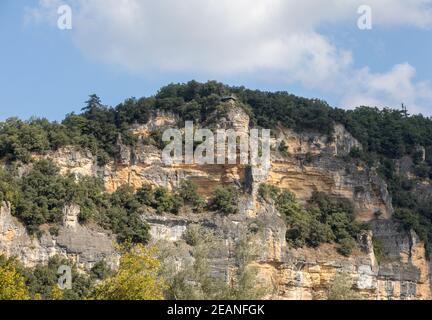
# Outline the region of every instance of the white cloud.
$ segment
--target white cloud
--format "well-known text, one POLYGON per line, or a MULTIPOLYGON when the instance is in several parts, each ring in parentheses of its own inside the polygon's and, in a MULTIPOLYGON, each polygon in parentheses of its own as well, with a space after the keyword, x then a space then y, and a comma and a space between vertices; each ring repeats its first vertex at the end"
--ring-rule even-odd
POLYGON ((57 13, 57 9, 65 2, 60 0, 39 0, 39 5, 36 7, 24 7, 25 13, 24 19, 26 23, 34 23, 38 24, 42 23, 46 23, 53 26, 57 25, 57 20, 58 18, 57 13))
POLYGON ((432 102, 432 85, 428 82, 414 82, 416 71, 409 63, 395 65, 390 71, 383 73, 373 73, 367 68, 358 71, 349 83, 349 86, 342 103, 346 107, 353 107, 362 105, 385 106, 399 106, 403 103, 409 106, 412 111, 428 114, 432 111, 425 109, 426 104, 432 102))
MULTIPOLYGON (((365 0, 187 0, 72 0, 66 2, 72 4, 74 9, 73 39, 78 47, 87 55, 99 61, 120 66, 132 72, 147 73, 154 71, 183 72, 205 75, 216 78, 228 75, 248 75, 252 77, 272 77, 287 82, 297 82, 309 88, 316 88, 339 94, 343 103, 347 105, 358 104, 363 101, 381 105, 404 101, 420 108, 419 103, 431 100, 431 86, 427 83, 415 83, 415 71, 409 64, 401 64, 384 74, 375 74, 366 68, 358 70, 353 68, 353 54, 335 46, 331 41, 317 31, 319 26, 326 24, 351 23, 355 26, 358 16, 357 9, 365 0)), ((421 28, 432 28, 432 0, 370 0, 375 26, 408 25, 421 28)), ((41 20, 44 14, 51 14, 60 0, 41 0, 39 7, 29 11, 34 19, 41 20)))

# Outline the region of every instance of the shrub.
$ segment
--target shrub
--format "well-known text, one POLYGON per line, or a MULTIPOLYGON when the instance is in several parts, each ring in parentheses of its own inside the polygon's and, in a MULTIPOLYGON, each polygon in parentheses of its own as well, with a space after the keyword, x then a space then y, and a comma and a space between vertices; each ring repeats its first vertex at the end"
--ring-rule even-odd
POLYGON ((238 190, 232 186, 226 187, 218 187, 212 194, 209 200, 208 208, 213 211, 217 211, 226 214, 236 214, 238 211, 238 207, 237 203, 238 199, 238 190))
POLYGON ((351 255, 352 252, 356 245, 355 241, 351 238, 344 238, 338 241, 339 243, 338 249, 337 249, 340 254, 344 256, 348 256, 351 255))
POLYGON ((193 224, 188 226, 184 234, 183 233, 183 238, 187 244, 194 247, 200 244, 205 243, 211 242, 214 240, 215 236, 214 232, 201 226, 196 224, 193 224))
POLYGON ((127 209, 117 206, 112 206, 104 210, 104 211, 100 218, 101 219, 100 223, 106 228, 112 230, 117 236, 117 240, 122 243, 129 241, 135 243, 147 243, 150 237, 149 232, 149 225, 141 219, 140 215, 135 211, 128 211, 127 209))
POLYGON ((361 149, 357 147, 353 147, 350 152, 349 154, 350 156, 351 157, 355 159, 360 159, 363 155, 363 153, 361 149))
POLYGON ((278 210, 285 218, 287 225, 286 239, 289 244, 294 247, 302 247, 304 246, 317 247, 323 243, 330 243, 335 242, 339 244, 339 251, 345 255, 350 255, 355 245, 355 240, 360 232, 365 226, 359 224, 355 221, 353 204, 349 200, 342 198, 332 197, 322 193, 314 193, 309 201, 306 209, 302 209, 297 202, 294 195, 287 190, 282 190, 276 187, 262 184, 259 189, 260 196, 265 199, 272 199, 275 203, 278 210))
POLYGON ((305 164, 311 164, 314 160, 314 155, 313 157, 312 153, 308 152, 309 153, 306 153, 304 161, 305 164))
POLYGON ((138 211, 141 204, 137 199, 132 188, 128 186, 119 187, 111 196, 103 192, 103 184, 98 179, 90 178, 83 178, 78 181, 72 176, 62 176, 57 168, 51 161, 42 160, 35 163, 31 172, 19 178, 10 173, 0 170, 0 194, 3 199, 12 202, 13 214, 23 222, 31 234, 41 235, 39 228, 42 224, 51 224, 49 230, 52 235, 58 235, 60 224, 62 220, 64 207, 71 204, 79 205, 81 209, 79 218, 80 222, 95 221, 105 228, 113 231, 117 234, 119 241, 130 240, 134 242, 146 243, 149 238, 148 231, 149 227, 140 217, 138 211), (11 186, 15 190, 10 190, 11 186))
POLYGON ((163 133, 160 131, 154 131, 150 133, 150 134, 146 139, 146 141, 147 143, 156 147, 161 150, 165 148, 166 146, 166 142, 163 141, 162 136, 163 138, 163 133))
POLYGON ((278 150, 281 154, 281 155, 285 157, 289 157, 290 155, 288 146, 287 146, 285 141, 282 141, 279 146, 278 149, 278 150))
POLYGON ((97 262, 92 268, 90 272, 90 276, 92 279, 99 280, 104 280, 112 275, 113 272, 106 262, 104 260, 100 260, 102 261, 97 262))
POLYGON ((192 206, 193 207, 195 211, 198 211, 202 208, 203 204, 203 199, 199 196, 198 192, 198 188, 196 184, 191 181, 187 180, 182 180, 176 192, 181 199, 183 199, 184 203, 185 203, 192 206))
POLYGON ((405 209, 395 209, 394 219, 398 221, 404 229, 408 231, 413 230, 418 230, 419 226, 419 216, 412 211, 413 210, 405 209))
POLYGON ((152 185, 146 184, 137 190, 136 195, 137 200, 143 205, 150 206, 154 203, 154 193, 152 185))
POLYGON ((385 255, 385 254, 382 243, 378 239, 374 238, 372 239, 373 245, 373 249, 375 257, 379 265, 383 260, 385 255))
POLYGON ((26 268, 21 268, 20 271, 26 280, 26 285, 32 299, 38 297, 47 300, 53 299, 76 300, 84 299, 88 296, 92 283, 91 279, 87 276, 78 272, 77 268, 69 260, 56 256, 51 258, 50 258, 47 265, 38 265, 35 267, 30 269, 26 268), (72 289, 65 289, 60 296, 56 290, 58 283, 58 273, 57 275, 58 268, 62 265, 67 265, 71 267, 72 271, 72 289))
POLYGON ((267 201, 274 200, 276 199, 280 192, 280 189, 275 186, 266 184, 260 184, 258 191, 259 196, 265 200, 267 201))
POLYGON ((353 283, 351 278, 348 274, 344 273, 338 273, 331 283, 328 293, 327 299, 336 301, 337 300, 360 300, 361 296, 353 289, 353 283))
POLYGON ((154 201, 153 205, 155 209, 156 209, 158 214, 169 212, 173 209, 173 200, 167 189, 166 189, 162 187, 157 187, 154 192, 154 201))
POLYGON ((429 166, 426 164, 420 164, 416 166, 415 165, 414 171, 416 175, 417 176, 421 178, 429 178, 430 171, 431 171, 429 166))

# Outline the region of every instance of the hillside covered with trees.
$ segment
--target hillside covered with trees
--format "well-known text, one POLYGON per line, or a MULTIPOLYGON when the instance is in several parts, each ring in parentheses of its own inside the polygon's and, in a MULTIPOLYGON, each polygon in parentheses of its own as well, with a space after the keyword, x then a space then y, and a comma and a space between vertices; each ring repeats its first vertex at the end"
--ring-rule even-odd
MULTIPOLYGON (((409 228, 414 228, 422 238, 432 240, 432 207, 430 199, 422 199, 414 191, 415 179, 408 180, 396 170, 396 161, 405 156, 411 156, 415 164, 415 175, 420 179, 432 179, 432 119, 421 115, 409 115, 406 109, 381 109, 363 106, 353 110, 344 110, 331 107, 322 100, 301 98, 285 92, 267 92, 250 90, 243 87, 230 87, 214 81, 203 83, 192 81, 186 84, 171 84, 162 88, 155 96, 139 98, 129 98, 114 108, 103 105, 100 98, 94 94, 90 96, 80 114, 68 114, 62 122, 51 122, 45 119, 33 118, 26 121, 13 118, 0 123, 0 158, 9 163, 18 162, 28 163, 31 159, 31 154, 43 154, 69 145, 73 145, 88 149, 99 158, 101 165, 118 156, 116 143, 120 135, 123 143, 133 145, 137 140, 128 130, 132 124, 147 122, 151 114, 156 110, 170 111, 179 115, 182 120, 204 121, 217 107, 222 96, 233 94, 242 102, 250 116, 252 124, 259 127, 275 129, 279 124, 300 131, 314 131, 332 135, 334 122, 342 123, 363 145, 363 150, 353 150, 352 157, 369 165, 377 167, 388 183, 396 210, 396 218, 400 220, 409 228), (419 153, 419 146, 425 149, 425 162, 419 153)), ((20 198, 17 214, 31 226, 43 223, 25 215, 26 207, 38 205, 34 203, 30 206, 25 196, 20 198)), ((11 178, 2 172, 3 189, 11 185, 11 178)), ((0 194, 4 200, 14 197, 3 190, 0 194)), ((54 204, 49 204, 44 219, 49 219, 51 208, 54 204)), ((24 194, 32 192, 25 181, 24 194)), ((91 199, 84 207, 93 206, 95 201, 91 199)), ((91 188, 95 189, 98 182, 91 182, 91 188)), ((56 181, 55 188, 62 184, 69 183, 56 181)), ((158 137, 154 137, 153 143, 160 143, 158 137)), ((38 179, 32 175, 24 179, 38 179)))
MULTIPOLYGON (((342 123, 362 145, 362 149, 354 148, 346 160, 375 168, 387 182, 395 210, 393 218, 407 231, 413 229, 425 243, 429 253, 432 247, 432 198, 418 191, 418 186, 429 182, 432 177, 432 119, 421 115, 409 115, 406 109, 381 109, 363 106, 353 110, 334 109, 322 100, 301 98, 285 92, 266 92, 237 87, 231 87, 215 82, 200 83, 193 81, 186 84, 169 84, 152 97, 130 98, 115 107, 105 106, 97 95, 91 95, 79 114, 70 113, 60 123, 38 118, 23 120, 13 118, 0 122, 0 158, 3 164, 0 170, 0 200, 12 203, 12 213, 24 224, 31 235, 41 237, 41 225, 50 225, 50 234, 57 234, 63 207, 71 202, 81 207, 80 223, 91 221, 115 234, 119 243, 137 246, 138 250, 144 250, 140 245, 149 243, 149 226, 140 217, 141 213, 149 208, 157 214, 177 214, 186 208, 191 212, 215 212, 225 215, 236 214, 239 191, 235 187, 218 188, 206 200, 200 196, 194 183, 184 180, 177 189, 170 191, 164 188, 145 185, 136 190, 128 186, 119 187, 112 195, 104 192, 103 182, 95 178, 84 178, 77 181, 75 177, 61 175, 60 170, 51 161, 34 159, 33 155, 43 155, 67 146, 72 146, 92 151, 101 166, 119 157, 118 139, 124 144, 133 146, 138 140, 129 130, 133 124, 146 124, 155 110, 175 113, 182 121, 191 120, 201 124, 216 111, 223 112, 220 108, 221 97, 234 94, 250 117, 252 127, 271 128, 276 136, 279 125, 300 132, 309 131, 332 136, 335 123, 342 123), (407 173, 400 169, 401 159, 411 159, 413 172, 407 173), (25 174, 20 171, 21 164, 31 164, 31 171, 25 174)), ((289 226, 286 238, 291 247, 316 247, 324 243, 336 243, 340 254, 349 256, 361 231, 368 227, 356 222, 352 205, 348 200, 315 193, 305 208, 301 208, 291 192, 262 184, 259 191, 262 201, 273 202, 289 226)), ((56 292, 52 292, 54 267, 60 262, 54 259, 49 266, 37 266, 35 277, 16 262, 1 258, 0 263, 4 278, 21 289, 10 293, 25 297, 55 297, 56 292), (40 282, 50 283, 43 286, 40 282)), ((122 278, 134 271, 121 269, 114 275, 105 275, 105 266, 98 265, 92 275, 80 278, 79 287, 68 293, 73 297, 88 297, 103 299, 110 291, 110 286, 121 287, 122 278), (100 287, 96 286, 97 281, 111 276, 110 280, 100 287)), ((200 292, 178 286, 182 279, 167 276, 165 286, 155 286, 151 298, 181 296, 188 298, 212 293, 215 297, 241 297, 240 290, 205 288, 200 292)), ((197 250, 197 258, 206 245, 201 238, 209 236, 192 229, 185 240, 197 250)), ((164 267, 152 256, 142 263, 151 271, 164 267)), ((142 259, 129 250, 124 260, 124 268, 134 268, 127 259, 142 259)), ((149 137, 148 143, 161 147, 161 137, 154 134, 149 137)), ((194 275, 205 283, 208 273, 194 275)), ((152 273, 148 279, 155 281, 152 273)))

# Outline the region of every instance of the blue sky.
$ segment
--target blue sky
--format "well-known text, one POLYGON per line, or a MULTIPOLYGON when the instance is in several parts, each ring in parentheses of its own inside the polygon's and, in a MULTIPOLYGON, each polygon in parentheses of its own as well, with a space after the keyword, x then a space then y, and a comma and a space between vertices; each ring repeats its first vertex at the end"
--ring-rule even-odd
POLYGON ((182 9, 172 0, 162 0, 157 4, 144 0, 126 0, 122 2, 111 0, 74 0, 70 1, 50 0, 1 0, 0 5, 0 121, 15 115, 26 119, 33 115, 60 121, 67 112, 79 111, 89 94, 97 93, 107 105, 115 105, 130 96, 140 97, 154 94, 161 86, 171 82, 214 79, 228 84, 268 90, 285 90, 302 96, 322 98, 332 105, 350 108, 362 104, 397 107, 401 102, 406 103, 412 112, 432 113, 432 65, 429 61, 432 56, 432 5, 430 1, 407 1, 388 0, 386 8, 379 2, 371 1, 373 29, 365 31, 358 30, 356 4, 337 6, 335 0, 317 1, 305 1, 305 5, 296 5, 290 0, 283 7, 278 0, 239 0, 234 9, 229 1, 221 0, 208 11, 203 5, 207 0, 185 0, 182 9), (65 3, 72 7, 73 30, 61 30, 57 28, 57 7, 65 3))

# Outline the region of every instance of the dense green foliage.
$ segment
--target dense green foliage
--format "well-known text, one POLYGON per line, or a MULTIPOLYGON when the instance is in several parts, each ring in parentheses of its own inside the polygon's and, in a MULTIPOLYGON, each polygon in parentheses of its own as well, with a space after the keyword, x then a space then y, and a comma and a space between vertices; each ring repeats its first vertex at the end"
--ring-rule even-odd
MULTIPOLYGON (((123 143, 133 144, 134 139, 128 130, 131 124, 147 122, 152 111, 159 110, 174 112, 183 120, 204 121, 214 111, 220 107, 220 97, 229 94, 235 94, 251 116, 251 123, 262 127, 274 128, 279 124, 299 130, 312 130, 329 134, 333 133, 333 125, 335 121, 342 123, 365 147, 366 151, 390 158, 398 158, 406 154, 412 154, 418 144, 428 148, 428 156, 432 151, 432 120, 421 115, 408 116, 406 111, 389 109, 380 110, 376 108, 363 107, 348 111, 332 108, 322 100, 301 98, 284 92, 268 92, 248 90, 243 87, 230 87, 214 81, 203 83, 192 81, 186 84, 171 84, 163 88, 153 97, 137 99, 131 98, 113 108, 102 105, 100 98, 92 94, 80 114, 70 114, 60 123, 51 123, 47 120, 33 118, 26 122, 13 118, 0 123, 0 157, 28 161, 31 153, 44 153, 66 145, 75 145, 88 148, 100 157, 101 162, 117 154, 116 143, 120 135, 123 143)), ((154 139, 156 144, 161 143, 156 135, 154 139)))
MULTIPOLYGON (((82 178, 78 181, 72 176, 66 176, 60 175, 59 170, 53 163, 47 160, 42 160, 34 163, 33 168, 28 174, 18 177, 14 169, 0 170, 0 200, 9 201, 12 205, 12 214, 21 220, 26 226, 30 233, 40 235, 40 226, 44 224, 58 225, 62 220, 64 207, 71 204, 79 205, 81 209, 80 218, 81 222, 92 220, 117 234, 119 241, 147 242, 149 237, 147 224, 141 220, 138 210, 140 203, 135 199, 135 195, 132 189, 128 187, 121 187, 111 195, 104 193, 103 183, 93 178, 82 178)), ((55 233, 56 228, 52 227, 50 232, 55 233)))
POLYGON ((427 255, 430 256, 432 249, 432 196, 419 191, 416 188, 417 181, 409 179, 404 176, 396 174, 391 171, 387 180, 389 185, 389 189, 392 195, 395 209, 394 219, 402 224, 401 225, 406 231, 415 230, 421 240, 425 241, 427 255))
POLYGON ((316 247, 323 243, 331 243, 335 242, 339 245, 338 250, 342 255, 350 255, 355 246, 355 241, 360 232, 365 227, 355 222, 353 206, 348 199, 332 197, 322 193, 315 193, 310 200, 306 209, 302 209, 296 200, 293 194, 286 190, 283 190, 276 187, 263 184, 260 186, 259 193, 262 198, 268 201, 273 201, 281 214, 285 217, 288 228, 286 236, 288 243, 295 247, 302 247, 306 245, 312 247, 316 247))
POLYGON ((157 273, 153 274, 144 273, 150 268, 159 266, 160 262, 154 255, 152 248, 147 248, 140 244, 132 246, 128 245, 122 246, 119 270, 111 270, 106 262, 102 260, 96 263, 92 269, 85 273, 78 271, 77 267, 70 260, 57 256, 51 258, 46 265, 38 265, 32 268, 26 268, 17 261, 0 256, 0 277, 2 281, 0 285, 0 300, 81 300, 89 299, 106 300, 138 300, 163 299, 163 281, 157 273), (72 273, 72 288, 61 290, 58 286, 59 276, 58 271, 60 266, 70 266, 72 273), (154 289, 158 294, 154 296, 149 294, 154 289), (125 247, 132 248, 125 251, 125 247))
MULTIPOLYGON (((202 123, 215 111, 224 111, 220 101, 221 96, 235 94, 243 107, 250 116, 252 125, 274 129, 280 124, 298 131, 311 130, 332 136, 334 122, 342 123, 363 144, 363 150, 355 149, 350 153, 352 158, 380 168, 380 172, 387 180, 396 212, 395 218, 406 227, 413 227, 423 239, 432 244, 432 217, 430 199, 425 199, 416 191, 415 184, 396 172, 396 160, 404 156, 412 156, 415 164, 414 171, 417 180, 432 178, 432 119, 419 115, 409 115, 405 109, 379 109, 371 107, 362 107, 348 111, 331 107, 323 101, 298 97, 285 92, 266 92, 238 87, 230 87, 214 81, 203 83, 192 81, 185 84, 171 84, 162 88, 155 96, 136 99, 132 97, 115 107, 104 106, 98 96, 91 95, 80 114, 70 114, 60 123, 35 118, 25 121, 13 118, 0 123, 0 158, 12 163, 17 160, 29 163, 33 154, 43 154, 61 147, 72 145, 90 150, 103 164, 118 156, 119 149, 117 143, 120 138, 122 143, 133 145, 136 139, 129 131, 130 125, 138 123, 146 123, 155 110, 174 112, 183 120, 191 120, 202 123), (425 147, 427 160, 421 161, 418 146, 425 147)), ((17 216, 26 222, 33 231, 42 223, 56 220, 59 216, 58 211, 61 203, 71 197, 69 192, 64 198, 50 199, 55 202, 46 202, 46 194, 52 188, 59 194, 65 193, 71 181, 50 181, 46 188, 34 188, 33 184, 42 184, 44 179, 36 174, 27 177, 30 183, 25 192, 29 197, 18 197, 16 191, 21 189, 17 180, 8 173, 0 172, 0 198, 15 199, 17 216), (35 197, 35 203, 28 202, 35 197), (35 210, 42 213, 33 214, 35 210)), ((159 212, 177 212, 185 199, 181 196, 173 197, 161 189, 154 192, 152 204, 144 203, 153 207, 159 212)), ((227 208, 227 213, 233 210, 228 195, 221 191, 211 204, 214 209, 227 208)), ((81 219, 86 220, 99 205, 92 200, 84 203, 81 219)), ((162 148, 161 132, 153 132, 145 141, 162 148)), ((128 209, 117 209, 109 210, 109 215, 115 218, 123 215, 128 209)), ((279 150, 284 156, 289 156, 289 150, 283 144, 279 150)), ((201 202, 196 210, 201 210, 201 202)))
MULTIPOLYGON (((205 202, 198 194, 197 187, 193 182, 185 180, 181 181, 179 187, 170 192, 162 187, 153 187, 149 185, 144 185, 136 191, 128 185, 121 186, 112 194, 106 193, 102 182, 95 178, 85 177, 78 179, 71 175, 61 175, 59 169, 50 160, 42 160, 32 163, 32 169, 26 174, 19 176, 13 166, 7 169, 0 169, 0 201, 9 201, 12 205, 12 214, 22 221, 31 234, 42 235, 40 227, 45 224, 50 225, 50 233, 56 236, 64 215, 63 211, 66 206, 74 204, 81 208, 79 219, 82 224, 93 220, 104 228, 114 232, 120 242, 145 243, 149 240, 149 226, 143 220, 141 216, 145 208, 149 207, 154 209, 158 214, 169 213, 178 214, 182 209, 187 207, 194 212, 201 212, 204 208, 205 202)), ((209 204, 213 210, 232 213, 236 211, 237 206, 233 189, 227 188, 221 194, 217 189, 209 204)))
POLYGON ((178 188, 175 188, 171 193, 166 189, 162 187, 154 187, 150 185, 144 185, 137 190, 135 197, 140 204, 151 207, 159 214, 168 213, 178 214, 183 207, 188 206, 195 212, 198 212, 202 210, 204 201, 199 195, 197 191, 197 186, 192 181, 182 180, 178 188))
POLYGON ((149 99, 129 99, 115 108, 110 108, 102 105, 99 98, 95 95, 91 95, 80 115, 70 114, 60 123, 50 122, 45 119, 32 118, 28 121, 22 121, 16 118, 12 118, 0 123, 0 158, 5 158, 11 161, 18 160, 29 163, 32 153, 43 154, 64 146, 73 145, 88 149, 97 156, 101 164, 106 163, 111 158, 116 156, 118 151, 116 144, 120 136, 123 143, 133 144, 135 139, 129 131, 129 126, 135 122, 146 123, 150 113, 149 99))
POLYGON ((221 212, 225 214, 234 214, 238 212, 238 198, 239 192, 235 187, 231 186, 225 187, 219 187, 214 191, 209 200, 208 205, 208 209, 212 211, 216 211, 221 212))
MULTIPOLYGON (((14 296, 13 299, 24 299, 29 298, 35 300, 54 300, 58 299, 71 300, 76 300, 85 299, 89 294, 91 289, 97 281, 103 280, 111 275, 111 271, 104 261, 99 262, 90 270, 89 275, 78 272, 76 266, 67 259, 56 256, 50 259, 47 265, 38 265, 33 268, 26 268, 17 261, 0 256, 0 269, 9 266, 7 270, 10 274, 13 269, 15 278, 20 279, 20 283, 15 285, 14 291, 15 295, 21 291, 21 296, 14 296), (59 276, 58 271, 60 266, 66 266, 71 266, 72 274, 72 288, 61 291, 58 287, 58 282, 59 276), (22 293, 25 292, 25 297, 22 293)), ((5 288, 1 288, 2 293, 5 293, 5 288)), ((4 281, 8 279, 1 279, 4 281)))

